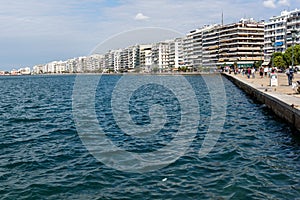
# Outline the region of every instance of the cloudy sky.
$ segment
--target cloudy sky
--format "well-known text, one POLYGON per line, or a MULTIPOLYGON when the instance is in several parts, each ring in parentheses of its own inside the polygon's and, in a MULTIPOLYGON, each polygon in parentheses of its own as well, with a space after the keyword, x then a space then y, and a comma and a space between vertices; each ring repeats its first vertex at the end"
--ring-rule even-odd
POLYGON ((230 23, 238 21, 242 18, 253 18, 257 20, 268 20, 270 16, 279 15, 282 10, 293 10, 300 6, 300 0, 216 0, 214 1, 208 0, 104 0, 0 0, 0 23, 1 27, 0 36, 0 69, 5 70, 38 64, 42 64, 55 60, 64 60, 75 57, 87 55, 99 44, 112 36, 122 32, 147 27, 156 27, 169 29, 184 33, 207 24, 221 23, 221 13, 224 12, 224 23, 230 23))

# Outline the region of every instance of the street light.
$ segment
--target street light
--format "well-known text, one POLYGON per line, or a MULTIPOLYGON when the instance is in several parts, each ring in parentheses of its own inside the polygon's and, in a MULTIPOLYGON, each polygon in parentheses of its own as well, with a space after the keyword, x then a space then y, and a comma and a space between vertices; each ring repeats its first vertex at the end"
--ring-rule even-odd
POLYGON ((263 45, 260 46, 261 54, 261 64, 260 65, 262 66, 260 66, 262 69, 263 57, 263 45))
POLYGON ((275 37, 272 37, 271 39, 271 43, 273 44, 271 44, 273 48, 273 53, 271 58, 272 60, 271 68, 273 68, 274 64, 274 60, 275 46, 275 37))
POLYGON ((294 69, 294 43, 296 36, 297 32, 298 31, 294 29, 291 31, 292 35, 292 69, 294 69))

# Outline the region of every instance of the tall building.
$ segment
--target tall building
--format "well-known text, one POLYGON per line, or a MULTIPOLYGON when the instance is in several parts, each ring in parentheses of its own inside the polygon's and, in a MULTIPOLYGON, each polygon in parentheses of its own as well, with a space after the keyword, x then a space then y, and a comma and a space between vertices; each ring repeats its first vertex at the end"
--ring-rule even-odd
POLYGON ((215 25, 205 26, 202 28, 192 31, 186 35, 184 49, 186 66, 195 68, 202 67, 215 67, 225 65, 231 65, 235 63, 239 66, 252 66, 254 62, 263 60, 263 53, 262 49, 264 41, 264 22, 257 22, 252 19, 241 19, 239 22, 225 25, 215 25))
POLYGON ((140 45, 140 67, 146 72, 150 72, 152 69, 152 46, 154 45, 150 44, 146 44, 144 45, 140 45))
POLYGON ((255 61, 262 61, 263 59, 264 32, 264 22, 257 22, 252 19, 242 19, 237 23, 235 23, 222 26, 219 27, 219 44, 214 44, 219 46, 219 52, 218 65, 231 64, 236 62, 239 67, 248 67, 253 65, 255 61))
POLYGON ((169 66, 171 69, 178 70, 178 68, 184 66, 184 62, 183 45, 183 38, 177 38, 171 41, 170 40, 169 47, 169 66))
POLYGON ((113 62, 114 72, 119 72, 125 69, 123 67, 121 64, 121 55, 122 49, 119 49, 117 50, 112 51, 113 55, 113 62))
POLYGON ((287 19, 287 47, 289 47, 295 44, 300 44, 300 10, 296 9, 296 10, 290 12, 290 13, 287 19), (294 31, 294 36, 293 34, 294 31))
POLYGON ((122 50, 121 55, 121 62, 122 68, 126 69, 127 70, 131 70, 140 67, 140 46, 138 45, 134 45, 136 46, 131 46, 126 48, 122 50))
POLYGON ((160 72, 164 71, 168 71, 169 69, 169 42, 160 42, 155 44, 154 44, 152 48, 152 57, 153 65, 158 68, 160 72))
POLYGON ((193 32, 195 31, 192 31, 186 35, 183 39, 183 52, 184 65, 187 67, 192 68, 193 66, 194 59, 193 40, 193 32))
POLYGON ((264 48, 265 64, 269 64, 271 57, 274 52, 282 52, 284 53, 288 47, 290 47, 293 43, 295 44, 299 43, 299 34, 294 36, 296 36, 293 41, 292 36, 292 32, 294 31, 299 33, 300 31, 300 10, 296 9, 292 11, 285 11, 281 12, 281 15, 271 17, 267 23, 265 23, 264 42, 264 48))
POLYGON ((193 66, 194 68, 201 67, 203 64, 202 60, 203 56, 203 44, 202 46, 203 38, 203 31, 205 28, 206 27, 199 29, 198 29, 194 31, 191 33, 193 36, 193 66))
POLYGON ((202 34, 202 63, 204 67, 216 67, 219 60, 219 47, 220 31, 221 25, 214 25, 203 29, 202 34))

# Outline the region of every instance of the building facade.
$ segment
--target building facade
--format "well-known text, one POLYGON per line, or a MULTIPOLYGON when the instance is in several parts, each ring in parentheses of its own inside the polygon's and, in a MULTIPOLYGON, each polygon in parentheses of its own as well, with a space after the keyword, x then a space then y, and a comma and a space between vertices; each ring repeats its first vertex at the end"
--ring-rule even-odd
POLYGON ((230 24, 219 27, 219 44, 214 44, 219 46, 218 66, 223 65, 236 63, 240 67, 244 67, 253 66, 254 62, 259 61, 262 63, 263 59, 264 32, 264 22, 257 22, 252 19, 242 19, 237 23, 230 24))
POLYGON ((169 70, 169 42, 158 42, 160 43, 155 43, 152 48, 152 59, 153 63, 152 63, 154 67, 158 67, 158 68, 160 72, 167 71, 169 70))
POLYGON ((264 50, 265 64, 268 64, 270 62, 272 54, 275 52, 280 52, 284 53, 288 47, 292 46, 294 44, 299 44, 300 21, 300 10, 296 9, 297 10, 289 11, 285 11, 281 12, 281 15, 271 17, 267 23, 265 23, 264 40, 264 50), (293 35, 293 32, 298 33, 293 35))
POLYGON ((169 68, 176 71, 177 70, 181 67, 184 66, 184 60, 183 43, 183 38, 177 38, 172 41, 169 42, 169 68))

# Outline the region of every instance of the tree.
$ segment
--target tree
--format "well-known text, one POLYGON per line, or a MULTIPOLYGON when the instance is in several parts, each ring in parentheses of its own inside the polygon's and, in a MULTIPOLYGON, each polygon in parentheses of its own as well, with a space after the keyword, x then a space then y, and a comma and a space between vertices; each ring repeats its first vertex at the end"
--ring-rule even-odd
POLYGON ((262 61, 255 61, 253 65, 254 68, 257 69, 261 67, 262 61))
MULTIPOLYGON (((292 64, 293 47, 290 47, 285 51, 284 56, 283 56, 287 66, 291 66, 292 64)), ((300 64, 300 45, 295 45, 294 48, 294 66, 300 64)))
POLYGON ((157 66, 155 66, 152 68, 152 72, 156 73, 159 72, 159 67, 157 66))
POLYGON ((284 60, 282 55, 277 55, 279 56, 274 57, 274 67, 281 68, 285 68, 286 66, 286 62, 284 60))
POLYGON ((233 65, 235 69, 236 68, 238 67, 238 64, 236 60, 233 65))
POLYGON ((274 67, 282 68, 286 68, 288 65, 287 59, 288 59, 285 54, 284 54, 280 52, 275 52, 274 54, 273 52, 271 59, 270 64, 273 64, 274 67))

